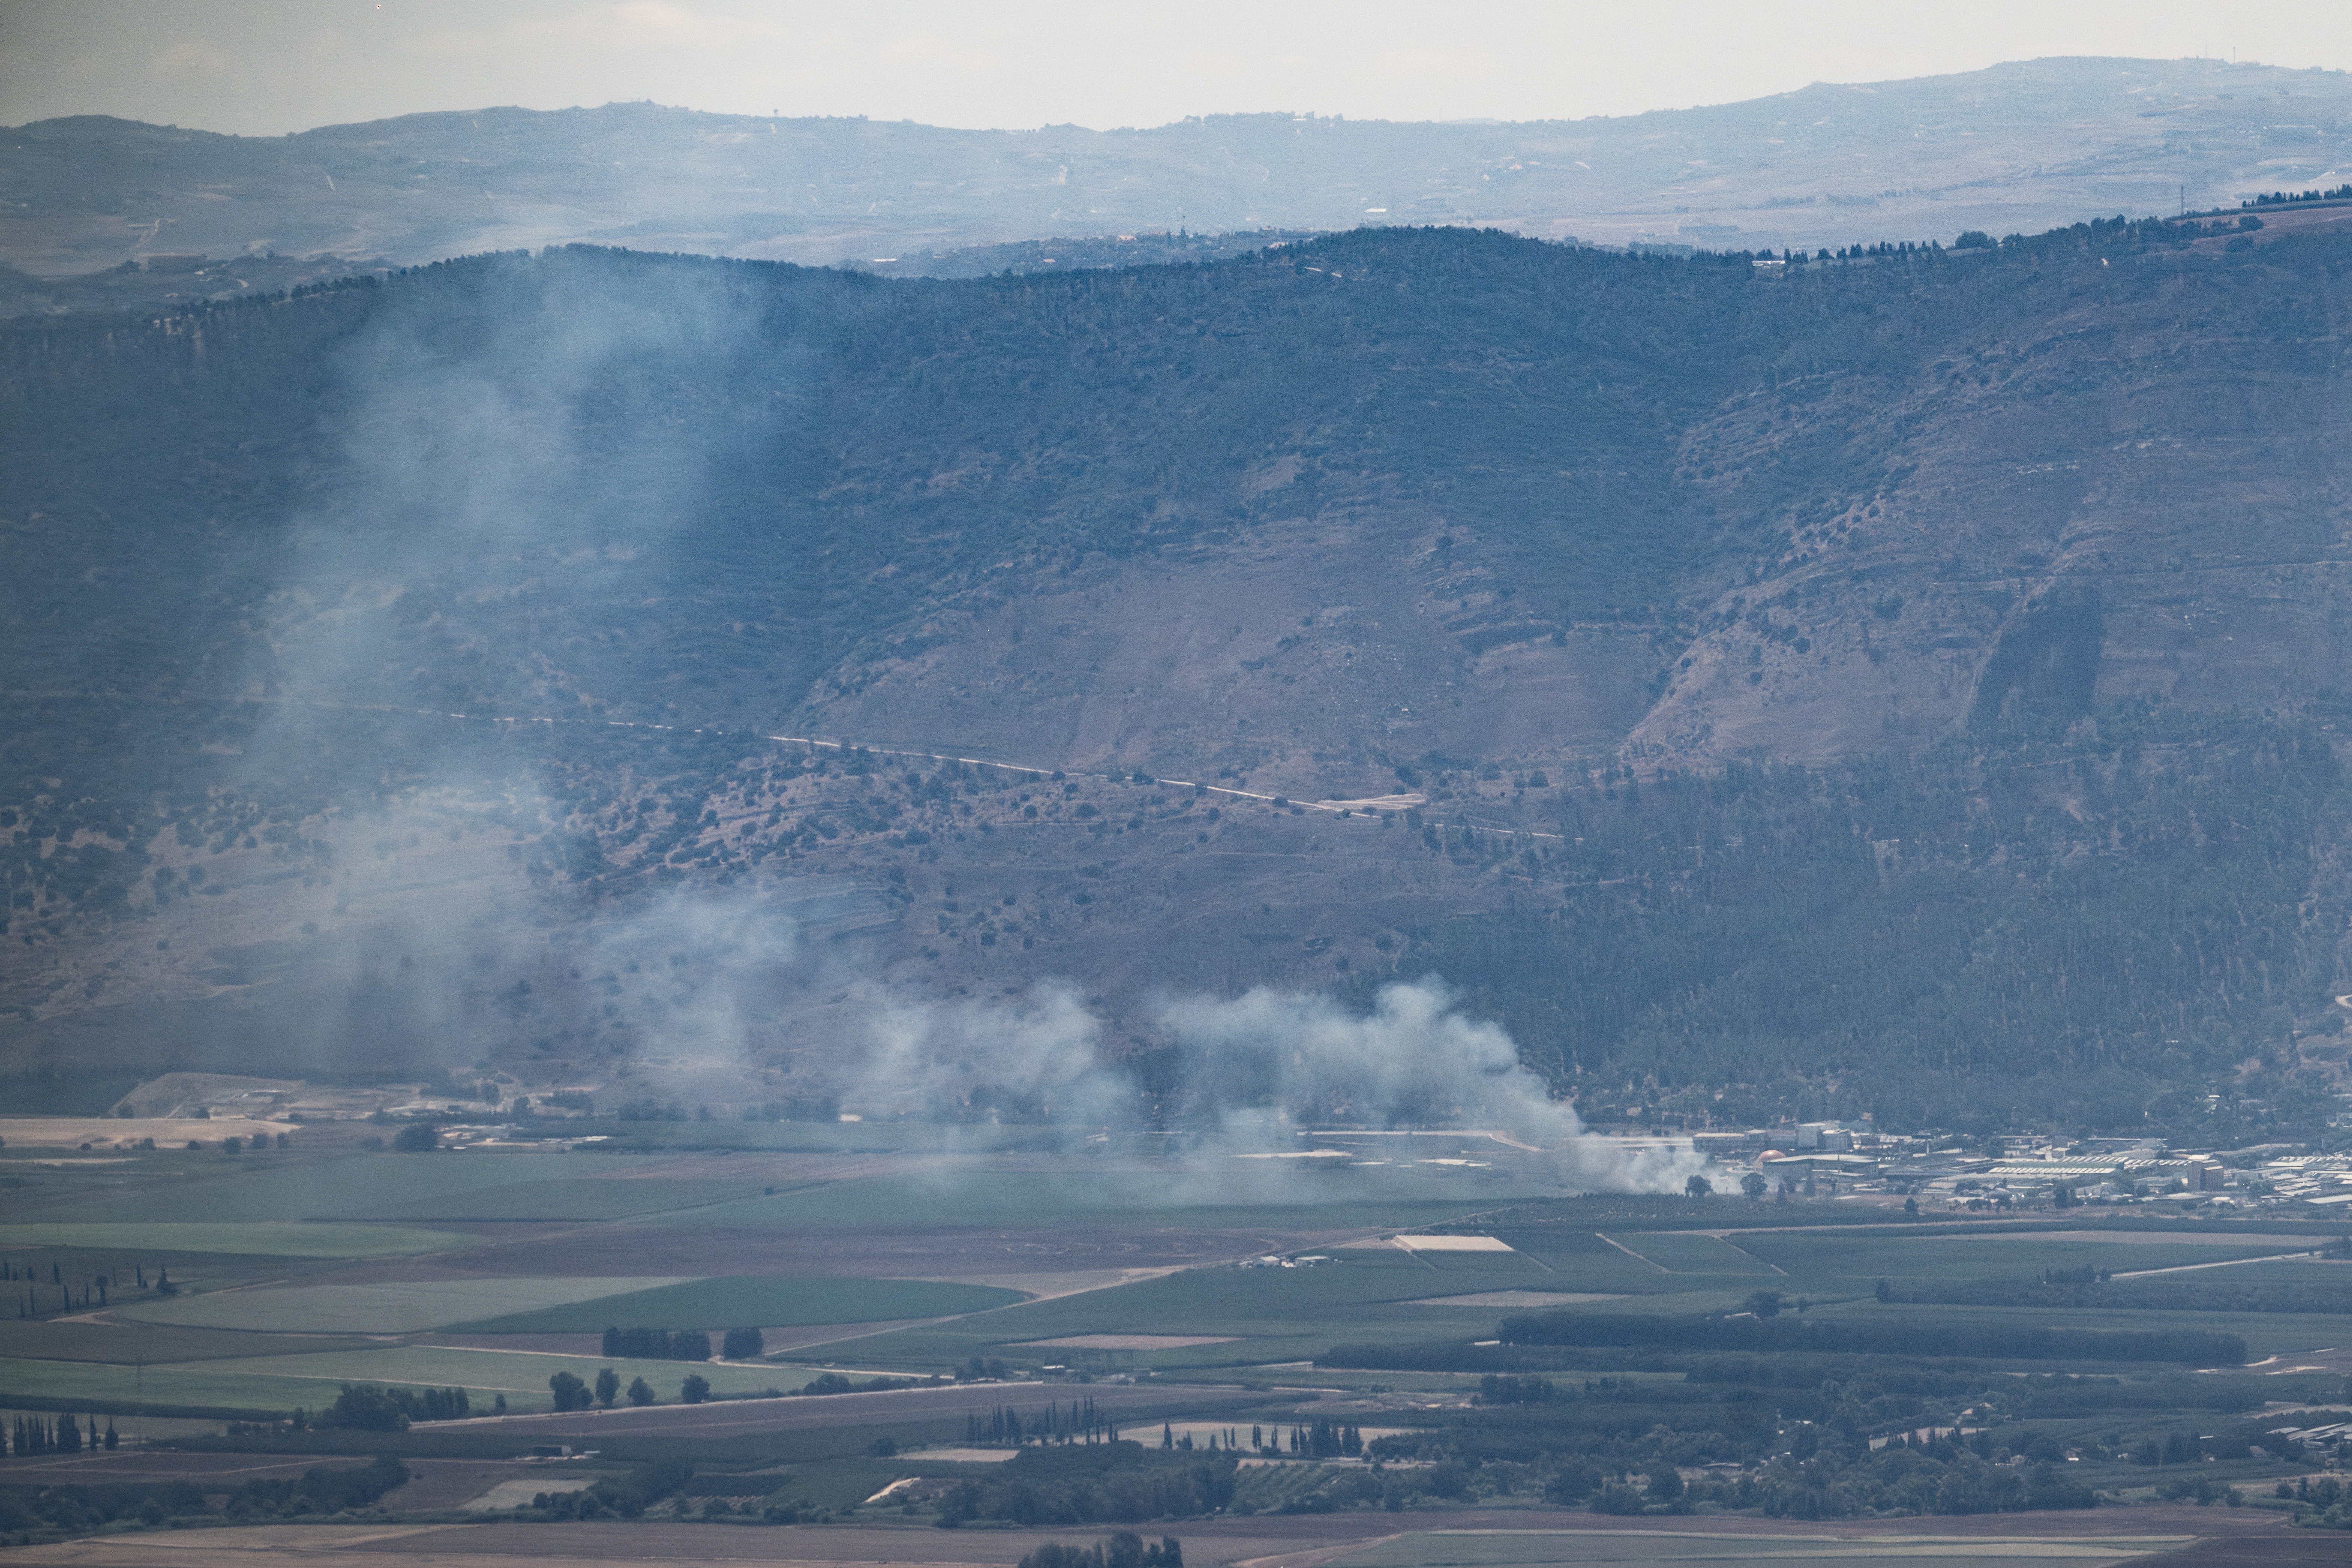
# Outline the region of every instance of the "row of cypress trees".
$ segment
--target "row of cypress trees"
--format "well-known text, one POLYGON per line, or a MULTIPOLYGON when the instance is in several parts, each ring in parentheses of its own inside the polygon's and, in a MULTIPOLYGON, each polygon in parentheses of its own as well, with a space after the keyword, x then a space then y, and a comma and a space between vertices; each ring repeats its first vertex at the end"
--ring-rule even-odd
POLYGON ((9 1456, 24 1458, 117 1449, 119 1438, 110 1416, 101 1435, 93 1415, 87 1418, 89 1425, 86 1436, 74 1415, 64 1413, 47 1422, 39 1417, 17 1416, 0 1450, 9 1456))

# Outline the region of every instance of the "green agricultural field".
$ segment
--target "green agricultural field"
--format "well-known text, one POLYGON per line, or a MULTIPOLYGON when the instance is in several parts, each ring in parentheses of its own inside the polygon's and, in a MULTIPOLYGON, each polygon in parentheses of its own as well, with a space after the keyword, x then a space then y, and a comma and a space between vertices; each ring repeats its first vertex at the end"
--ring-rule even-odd
POLYGON ((736 1277, 670 1283, 625 1293, 613 1293, 463 1323, 467 1331, 485 1333, 596 1332, 607 1327, 769 1328, 939 1317, 979 1311, 1024 1300, 1020 1291, 990 1287, 926 1280, 817 1277, 782 1279, 736 1277))
POLYGON ((797 1501, 837 1511, 857 1506, 896 1480, 909 1476, 946 1476, 981 1472, 982 1466, 922 1461, 918 1455, 899 1459, 848 1458, 796 1466, 787 1477, 768 1479, 776 1488, 769 1496, 777 1501, 797 1501))
POLYGON ((0 1361, 0 1384, 12 1396, 130 1403, 139 1396, 152 1404, 259 1409, 316 1408, 331 1404, 345 1381, 410 1386, 461 1386, 484 1409, 502 1392, 515 1411, 543 1411, 552 1407, 547 1379, 563 1370, 592 1383, 600 1368, 613 1366, 625 1384, 644 1375, 666 1405, 677 1403, 679 1382, 689 1373, 703 1374, 719 1393, 750 1393, 803 1381, 781 1371, 667 1361, 638 1361, 429 1346, 373 1345, 364 1349, 147 1366, 142 1373, 128 1365, 38 1361, 0 1361))
POLYGON ((1058 1215, 1088 1218, 1110 1215, 1159 1227, 1338 1230, 1358 1228, 1368 1232, 1443 1223, 1481 1200, 1468 1190, 1448 1202, 1417 1195, 1387 1198, 1348 1192, 1302 1190, 1307 1177, 1270 1182, 1264 1205, 1232 1201, 1238 1189, 1223 1183, 1215 1192, 1225 1200, 1169 1207, 1164 1173, 1129 1168, 1085 1173, 1008 1171, 974 1182, 966 1167, 941 1167, 937 1172, 840 1181, 814 1190, 751 1197, 663 1218, 663 1224, 725 1227, 860 1228, 1037 1223, 1058 1215))
POLYGON ((1040 1303, 1002 1315, 1029 1327, 1067 1319, 1071 1327, 1041 1329, 1039 1334, 1114 1331, 1185 1334, 1229 1331, 1233 1322, 1327 1321, 1362 1306, 1392 1304, 1488 1289, 1555 1289, 1554 1277, 1513 1252, 1412 1254, 1384 1248, 1349 1248, 1331 1254, 1331 1261, 1301 1269, 1214 1268, 1192 1269, 1113 1289, 1040 1303))
POLYGON ((520 1312, 611 1293, 615 1284, 654 1288, 685 1283, 674 1277, 634 1280, 596 1278, 490 1277, 458 1280, 404 1281, 361 1285, 319 1285, 186 1295, 173 1299, 145 1300, 121 1310, 121 1315, 143 1323, 285 1332, 401 1334, 426 1331, 505 1310, 520 1312))
POLYGON ((1417 1195, 1370 1198, 1357 1194, 1333 1194, 1318 1203, 1316 1194, 1292 1186, 1269 1194, 1265 1204, 1233 1202, 1140 1209, 1139 1215, 1155 1226, 1230 1230, 1360 1232, 1369 1236, 1451 1223, 1483 1201, 1466 1193, 1442 1202, 1417 1195))
POLYGON ((326 1351, 373 1348, 373 1342, 365 1339, 305 1335, 258 1335, 247 1332, 127 1323, 0 1318, 0 1359, 155 1364, 174 1362, 247 1359, 260 1355, 314 1353, 326 1351))
POLYGON ((1540 1288, 1578 1292, 1682 1292, 1720 1283, 1726 1289, 1758 1273, 1769 1275, 1769 1269, 1732 1249, 1717 1245, 1685 1250, 1688 1242, 1669 1233, 1613 1236, 1623 1247, 1614 1246, 1594 1232, 1546 1230, 1496 1232, 1531 1262, 1550 1271, 1551 1282, 1540 1288), (1697 1265, 1720 1263, 1719 1273, 1699 1273, 1697 1265), (1669 1257, 1691 1268, 1670 1268, 1659 1258, 1669 1257), (1658 1243, 1658 1259, 1649 1254, 1653 1242, 1658 1243))
POLYGON ((1737 1246, 1697 1232, 1654 1232, 1619 1235, 1612 1233, 1612 1238, 1633 1251, 1676 1275, 1754 1276, 1773 1277, 1772 1268, 1737 1246))
POLYGON ((211 1155, 191 1164, 170 1153, 146 1157, 117 1179, 68 1192, 28 1199, 13 1216, 20 1221, 218 1223, 349 1217, 391 1205, 548 1178, 562 1156, 470 1152, 248 1156, 236 1161, 211 1155))
MULTIPOLYGON (((52 1316, 58 1301, 52 1274, 75 1282, 77 1310, 80 1287, 102 1276, 110 1280, 109 1304, 117 1310, 156 1298, 149 1292, 166 1276, 177 1289, 213 1291, 323 1277, 355 1261, 354 1254, 339 1250, 325 1256, 292 1256, 258 1251, 234 1252, 186 1251, 141 1245, 153 1236, 203 1228, 164 1226, 145 1233, 132 1227, 124 1245, 44 1246, 0 1249, 11 1280, 0 1283, 0 1310, 13 1309, 25 1300, 28 1275, 33 1282, 29 1315, 52 1316), (140 1287, 142 1273, 149 1289, 140 1287)), ((201 1239, 233 1240, 246 1227, 222 1226, 201 1239)), ((334 1226, 289 1226, 301 1241, 313 1239, 301 1232, 329 1233, 334 1226)), ((107 1235, 97 1227, 76 1227, 73 1234, 107 1235)))
POLYGON ((1486 1331, 1478 1337, 1490 1337, 1501 1317, 1530 1310, 1651 1315, 1669 1317, 1715 1314, 1736 1309, 1756 1289, 1781 1289, 1784 1283, 1776 1277, 1741 1276, 1675 1276, 1671 1291, 1635 1294, 1553 1307, 1493 1309, 1486 1331))
POLYGON ((2200 1270, 2183 1277, 2212 1283, 2252 1284, 2299 1284, 2329 1286, 2352 1293, 2352 1262, 2301 1258, 2289 1260, 2243 1263, 2215 1270, 2200 1270))
POLYGON ((599 1117, 543 1122, 541 1128, 568 1138, 601 1138, 604 1142, 578 1153, 618 1157, 707 1153, 797 1153, 854 1156, 953 1151, 982 1154, 1000 1152, 1004 1145, 1020 1146, 1028 1128, 942 1128, 917 1123, 854 1123, 710 1121, 624 1121, 615 1118, 599 1117))
POLYGON ((405 1199, 357 1212, 354 1216, 373 1220, 406 1220, 429 1222, 611 1221, 656 1216, 673 1224, 681 1212, 760 1196, 761 1187, 754 1183, 622 1177, 593 1167, 591 1179, 540 1179, 405 1199))
POLYGON ((2250 1362, 2275 1356, 2292 1363, 2299 1352, 2340 1346, 2352 1339, 2352 1324, 2342 1315, 2260 1312, 2134 1310, 2119 1313, 2035 1307, 1884 1304, 1865 1296, 1813 1306, 1808 1315, 1822 1317, 1858 1316, 1879 1321, 1897 1320, 1922 1324, 1972 1328, 1988 1323, 2010 1323, 2022 1330, 2040 1328, 2119 1330, 2150 1332, 2192 1331, 2239 1335, 2245 1342, 2250 1362))
POLYGON ((1623 1255, 1596 1231, 1549 1226, 1522 1228, 1497 1227, 1491 1233, 1523 1253, 1557 1262, 1585 1258, 1601 1259, 1623 1255))
POLYGON ((471 1238, 460 1235, 411 1226, 289 1221, 186 1222, 182 1221, 0 1224, 0 1247, 73 1248, 83 1251, 116 1251, 144 1256, 179 1253, 318 1258, 353 1258, 427 1253, 474 1245, 471 1238))
POLYGON ((1435 1298, 1499 1289, 1557 1289, 1555 1277, 1512 1253, 1442 1254, 1442 1268, 1422 1257, 1382 1248, 1341 1250, 1331 1262, 1300 1269, 1196 1268, 1119 1287, 1040 1301, 935 1328, 913 1328, 828 1347, 830 1352, 867 1363, 924 1369, 959 1363, 971 1354, 1083 1363, 1091 1352, 1107 1352, 1150 1367, 1240 1365, 1309 1358, 1335 1340, 1468 1338, 1490 1334, 1500 1309, 1421 1304, 1435 1298), (1037 1342, 1096 1336, 1222 1340, 1191 1346, 1057 1346, 1037 1342))
POLYGON ((1833 1293, 1841 1289, 1867 1289, 1877 1279, 2022 1279, 2050 1268, 2077 1268, 2089 1266, 2116 1273, 2268 1256, 2287 1250, 2294 1244, 2260 1236, 2221 1241, 2171 1239, 2119 1233, 2095 1239, 2034 1232, 1919 1236, 1879 1233, 1865 1236, 1816 1231, 1742 1233, 1734 1238, 1741 1248, 1787 1271, 1792 1289, 1833 1293))

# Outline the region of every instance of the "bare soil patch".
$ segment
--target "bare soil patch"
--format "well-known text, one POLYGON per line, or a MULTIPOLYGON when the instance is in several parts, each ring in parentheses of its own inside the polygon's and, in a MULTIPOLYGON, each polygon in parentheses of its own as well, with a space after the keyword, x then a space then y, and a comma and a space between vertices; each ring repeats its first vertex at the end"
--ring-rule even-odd
POLYGON ((528 1487, 520 1503, 528 1503, 531 1491, 568 1489, 593 1482, 598 1476, 551 1474, 551 1467, 511 1461, 413 1459, 405 1460, 414 1479, 385 1497, 384 1506, 397 1511, 461 1508, 505 1484, 528 1487))
POLYGON ((247 1140, 300 1131, 299 1124, 236 1117, 206 1119, 26 1118, 0 1118, 0 1137, 10 1148, 78 1148, 86 1145, 95 1152, 131 1146, 152 1138, 159 1148, 177 1148, 193 1140, 209 1146, 231 1137, 247 1140))
MULTIPOLYGON (((316 1455, 194 1454, 164 1450, 123 1450, 110 1452, 0 1460, 0 1480, 11 1485, 95 1485, 121 1482, 160 1482, 176 1479, 216 1483, 219 1489, 238 1486, 256 1477, 296 1476, 315 1466, 354 1467, 367 1462, 361 1458, 324 1458, 316 1455)), ((120 1421, 126 1429, 134 1424, 127 1416, 120 1421)), ((218 1431, 218 1422, 204 1424, 210 1430, 218 1431)))
POLYGON ((503 1512, 531 1506, 534 1498, 542 1493, 557 1494, 582 1490, 593 1484, 594 1477, 551 1477, 543 1473, 537 1476, 507 1480, 496 1484, 483 1493, 457 1505, 462 1511, 483 1513, 503 1512))

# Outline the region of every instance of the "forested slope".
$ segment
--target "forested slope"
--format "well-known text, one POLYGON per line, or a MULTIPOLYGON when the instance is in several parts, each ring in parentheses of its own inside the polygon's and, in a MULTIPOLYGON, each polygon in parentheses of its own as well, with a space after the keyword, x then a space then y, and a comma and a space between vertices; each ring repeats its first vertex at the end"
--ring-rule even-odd
MULTIPOLYGON (((2118 222, 1976 252, 1894 251, 1768 273, 1741 258, 1643 258, 1461 231, 1373 230, 1213 265, 942 283, 581 249, 471 258, 355 286, 152 320, 64 319, 0 335, 0 625, 9 655, 10 990, 25 1066, 180 1007, 237 1012, 189 1041, 300 1040, 283 1008, 351 992, 346 954, 381 875, 380 918, 443 932, 461 912, 401 864, 425 811, 467 868, 471 930, 539 920, 590 930, 635 886, 679 894, 823 872, 851 890, 890 984, 938 994, 1066 974, 1101 994, 1124 1049, 1153 1049, 1146 995, 1265 982, 1348 989, 1433 972, 1510 1026, 1532 1063, 1600 1103, 1872 1106, 1892 1120, 2206 1116, 2202 1090, 2259 1082, 2264 1117, 2307 1115, 2284 1073, 2328 1076, 2344 923, 2335 691, 2352 686, 2341 626, 2346 247, 2324 236, 2239 248, 2118 222), (1066 787, 912 759, 815 768, 779 733, 983 757, 1075 775, 1066 787), (1418 792, 1413 816, 1343 819, 1108 781, 1140 773, 1316 801, 1418 792), (217 921, 247 895, 192 896, 199 871, 282 895, 283 944, 226 962, 217 921), (1006 899, 984 924, 965 906, 977 881, 1006 899)), ((464 981, 433 980, 434 1054, 627 1059, 632 1035, 591 968, 476 943, 464 981)))

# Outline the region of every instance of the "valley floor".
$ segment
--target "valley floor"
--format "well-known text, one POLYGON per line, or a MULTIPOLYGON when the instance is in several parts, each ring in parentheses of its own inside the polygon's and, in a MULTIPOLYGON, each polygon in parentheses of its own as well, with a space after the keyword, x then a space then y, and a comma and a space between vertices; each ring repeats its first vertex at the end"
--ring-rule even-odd
MULTIPOLYGON (((2153 1507, 2117 1517, 2038 1516, 1833 1525, 1703 1517, 1634 1522, 1566 1512, 1491 1511, 1440 1515, 1297 1516, 1211 1521, 1180 1527, 1188 1562, 1203 1568, 1535 1568, 1546 1564, 1800 1562, 1828 1560, 1859 1568, 1924 1563, 2096 1568, 2138 1561, 2283 1564, 2342 1561, 2326 1553, 2342 1540, 2289 1536, 2273 1517, 2245 1519, 2208 1510, 2153 1507)), ((1108 1532, 1087 1529, 939 1531, 909 1527, 740 1529, 688 1524, 477 1525, 246 1527, 69 1542, 14 1551, 9 1563, 74 1568, 143 1568, 161 1563, 369 1563, 381 1568, 485 1568, 712 1562, 1007 1568, 1047 1541, 1088 1543, 1108 1532)))

